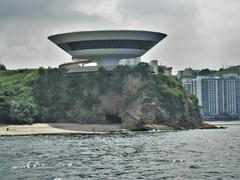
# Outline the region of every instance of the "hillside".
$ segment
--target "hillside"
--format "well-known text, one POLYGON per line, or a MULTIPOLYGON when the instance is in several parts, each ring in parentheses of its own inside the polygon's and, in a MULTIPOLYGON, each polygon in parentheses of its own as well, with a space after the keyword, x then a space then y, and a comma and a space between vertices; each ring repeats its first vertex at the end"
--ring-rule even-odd
POLYGON ((56 122, 95 123, 105 124, 118 123, 122 123, 123 127, 134 130, 141 129, 146 125, 153 124, 162 124, 177 128, 183 127, 186 128, 193 128, 198 127, 201 123, 201 118, 198 104, 196 98, 184 91, 180 83, 173 77, 168 77, 161 74, 157 75, 149 75, 146 64, 142 63, 133 69, 123 66, 117 67, 113 72, 109 72, 102 69, 94 73, 66 74, 64 70, 56 69, 48 69, 9 71, 0 71, 0 122, 9 123, 56 122))
POLYGON ((224 69, 222 68, 217 71, 212 73, 213 76, 221 76, 225 74, 236 74, 240 75, 240 65, 236 66, 231 66, 229 67, 224 69))
POLYGON ((33 70, 24 69, 20 70, 12 70, 10 71, 0 70, 0 122, 7 123, 21 123, 19 124, 26 123, 31 123, 33 120, 35 115, 37 114, 36 107, 37 106, 33 99, 33 97, 31 94, 31 81, 32 81, 36 78, 38 73, 37 70, 33 70))

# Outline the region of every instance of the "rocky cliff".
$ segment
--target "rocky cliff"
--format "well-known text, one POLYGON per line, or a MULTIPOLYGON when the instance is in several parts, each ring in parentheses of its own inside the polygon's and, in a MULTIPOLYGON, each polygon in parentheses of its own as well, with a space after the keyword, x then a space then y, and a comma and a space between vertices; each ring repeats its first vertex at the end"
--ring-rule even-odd
POLYGON ((176 129, 181 128, 196 128, 200 126, 202 122, 198 104, 196 98, 184 91, 180 83, 173 77, 167 77, 162 74, 156 75, 149 74, 147 64, 141 64, 133 69, 121 65, 111 72, 101 69, 97 72, 91 73, 69 74, 62 70, 58 69, 39 69, 37 75, 27 83, 26 87, 30 89, 29 93, 33 100, 34 105, 31 106, 32 110, 28 116, 35 122, 63 122, 94 123, 107 124, 114 123, 121 123, 123 128, 134 130, 140 130, 149 128, 149 125, 165 125, 176 129))
POLYGON ((37 119, 44 121, 62 122, 93 123, 122 123, 123 128, 138 130, 144 129, 145 125, 154 124, 162 124, 177 128, 193 128, 198 127, 201 123, 201 118, 196 98, 184 91, 179 82, 173 77, 168 77, 161 74, 157 75, 152 75, 148 73, 147 65, 141 64, 133 69, 126 67, 118 67, 113 72, 109 72, 102 69, 95 73, 71 74, 67 74, 57 69, 43 72, 33 83, 33 95, 38 105, 38 110, 39 114, 37 119))

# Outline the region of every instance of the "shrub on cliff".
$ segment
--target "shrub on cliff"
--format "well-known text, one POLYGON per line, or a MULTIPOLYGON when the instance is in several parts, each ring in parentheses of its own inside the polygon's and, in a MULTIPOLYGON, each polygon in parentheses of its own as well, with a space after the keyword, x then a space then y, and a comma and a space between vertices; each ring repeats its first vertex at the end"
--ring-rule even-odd
POLYGON ((4 123, 4 124, 11 120, 10 113, 10 106, 3 97, 0 96, 0 123, 4 123))
POLYGON ((5 65, 1 64, 0 65, 0 70, 1 70, 5 71, 6 69, 5 65))
POLYGON ((4 107, 8 107, 8 111, 4 111, 8 113, 7 114, 8 118, 6 118, 7 123, 13 123, 18 124, 27 123, 31 123, 37 113, 36 110, 36 105, 31 95, 31 82, 36 76, 36 71, 34 70, 26 69, 22 69, 20 70, 4 71, 0 71, 0 95, 2 99, 2 102, 6 102, 4 107))
POLYGON ((135 73, 139 73, 143 75, 145 77, 147 77, 149 74, 149 68, 150 68, 149 64, 144 62, 140 62, 140 64, 139 62, 135 68, 134 66, 133 72, 135 73))

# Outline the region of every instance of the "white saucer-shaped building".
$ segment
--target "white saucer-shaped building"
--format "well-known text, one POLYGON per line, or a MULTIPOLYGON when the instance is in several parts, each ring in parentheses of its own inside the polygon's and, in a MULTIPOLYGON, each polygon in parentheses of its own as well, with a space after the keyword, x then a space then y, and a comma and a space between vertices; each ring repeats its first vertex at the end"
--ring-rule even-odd
POLYGON ((96 62, 98 66, 118 66, 120 59, 127 59, 140 57, 148 51, 159 42, 167 36, 166 34, 158 32, 143 31, 127 30, 107 30, 105 31, 85 31, 66 33, 53 35, 48 37, 49 41, 50 40, 65 51, 71 55, 73 60, 79 62, 83 59, 96 62))

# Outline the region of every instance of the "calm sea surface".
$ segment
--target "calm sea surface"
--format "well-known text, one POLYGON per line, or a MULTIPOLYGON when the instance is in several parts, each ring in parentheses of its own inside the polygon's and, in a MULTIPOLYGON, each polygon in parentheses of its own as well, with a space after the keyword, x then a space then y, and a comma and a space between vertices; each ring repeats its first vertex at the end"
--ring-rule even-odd
POLYGON ((240 125, 231 125, 227 129, 207 130, 195 130, 164 132, 139 132, 128 134, 95 135, 61 136, 30 136, 0 137, 0 179, 53 179, 57 180, 72 179, 179 179, 215 179, 219 180, 224 179, 240 179, 240 125))

